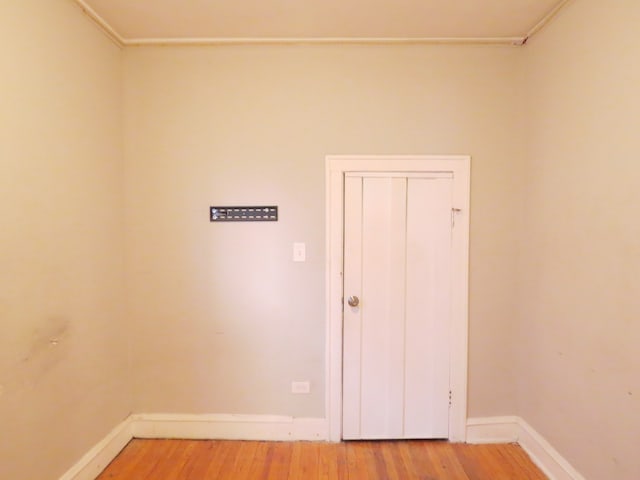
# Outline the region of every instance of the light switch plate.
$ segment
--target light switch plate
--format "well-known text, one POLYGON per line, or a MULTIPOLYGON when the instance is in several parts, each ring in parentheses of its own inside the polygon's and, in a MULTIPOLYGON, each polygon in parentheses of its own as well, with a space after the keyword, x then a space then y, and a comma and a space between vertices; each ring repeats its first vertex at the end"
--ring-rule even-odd
POLYGON ((293 261, 296 262, 305 262, 306 260, 306 244, 304 243, 294 243, 293 246, 293 261))

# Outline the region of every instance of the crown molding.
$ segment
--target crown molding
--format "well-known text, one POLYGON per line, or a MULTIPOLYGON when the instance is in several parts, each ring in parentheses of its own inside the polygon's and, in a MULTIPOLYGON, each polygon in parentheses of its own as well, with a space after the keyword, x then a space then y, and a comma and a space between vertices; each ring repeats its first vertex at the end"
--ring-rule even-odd
POLYGON ((123 42, 126 47, 161 46, 214 46, 237 45, 505 45, 518 46, 524 44, 525 38, 521 37, 481 37, 475 38, 453 37, 225 37, 215 37, 211 38, 143 38, 125 39, 123 42))
POLYGON ((89 19, 91 19, 108 38, 119 47, 122 48, 126 45, 126 40, 105 20, 83 0, 72 0, 82 11, 89 19))
POLYGON ((534 36, 553 20, 572 0, 560 0, 558 4, 522 37, 214 37, 206 38, 202 37, 186 38, 126 38, 121 35, 103 18, 83 0, 72 0, 82 11, 89 18, 102 30, 104 34, 120 48, 129 47, 160 46, 215 46, 238 45, 493 45, 524 46, 530 38, 534 36))
POLYGON ((529 31, 524 38, 522 45, 526 44, 528 40, 539 32, 546 26, 558 15, 560 11, 564 9, 572 0, 561 0, 558 4, 529 31))

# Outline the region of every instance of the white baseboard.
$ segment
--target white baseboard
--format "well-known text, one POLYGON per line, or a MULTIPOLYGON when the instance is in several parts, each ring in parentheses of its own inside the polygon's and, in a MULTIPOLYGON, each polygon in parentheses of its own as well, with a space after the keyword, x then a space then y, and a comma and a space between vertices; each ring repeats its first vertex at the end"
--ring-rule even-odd
POLYGON ((131 416, 110 433, 106 437, 83 456, 81 460, 64 474, 59 480, 94 480, 128 443, 133 438, 212 439, 246 440, 287 441, 309 440, 322 441, 328 440, 328 428, 326 419, 318 418, 297 418, 282 416, 254 415, 194 415, 172 414, 136 414, 131 416))
POLYGON ((84 455, 81 459, 60 478, 60 480, 94 480, 119 453, 127 444, 132 438, 132 427, 131 418, 129 417, 108 434, 108 435, 84 455))
POLYGON ((170 414, 143 414, 132 416, 132 432, 134 437, 141 438, 217 439, 242 440, 286 441, 307 440, 323 441, 328 440, 328 427, 327 420, 322 418, 297 418, 282 416, 256 415, 192 415, 170 414))
POLYGON ((512 416, 506 416, 504 417, 472 418, 467 419, 467 435, 466 439, 467 443, 476 444, 503 443, 514 443, 518 441, 519 431, 518 417, 512 416))
POLYGON ((568 461, 522 418, 516 416, 505 417, 470 418, 467 422, 467 443, 479 444, 488 443, 509 443, 516 442, 525 450, 535 464, 552 480, 586 480, 583 476, 572 467, 568 461))
POLYGON ((585 478, 556 450, 536 431, 523 419, 519 419, 519 424, 520 430, 518 442, 531 458, 551 480, 585 480, 585 478))
MULTIPOLYGON (((325 441, 329 439, 327 419, 318 418, 297 418, 282 416, 254 415, 192 415, 170 414, 137 414, 131 416, 112 431, 59 479, 62 480, 94 480, 132 438, 219 439, 244 440, 285 441, 308 440, 325 441)), ((476 444, 489 443, 519 443, 539 468, 552 480, 586 480, 549 443, 524 420, 516 416, 503 417, 471 418, 467 420, 467 442, 476 444)))

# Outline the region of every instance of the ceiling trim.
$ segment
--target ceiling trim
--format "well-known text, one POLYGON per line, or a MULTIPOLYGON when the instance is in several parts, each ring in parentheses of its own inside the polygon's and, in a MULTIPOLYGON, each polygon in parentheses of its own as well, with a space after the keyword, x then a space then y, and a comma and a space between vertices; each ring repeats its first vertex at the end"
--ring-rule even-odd
POLYGON ((103 32, 103 33, 119 47, 121 48, 126 45, 126 41, 113 27, 88 5, 86 4, 84 0, 71 0, 77 5, 78 5, 85 15, 93 21, 103 32))
POLYGON ((561 10, 569 4, 573 0, 561 0, 554 8, 533 27, 527 34, 524 38, 522 45, 526 44, 529 39, 536 34, 551 22, 558 14, 561 10))
POLYGON ((209 46, 240 45, 387 45, 498 45, 523 46, 529 39, 550 23, 571 0, 562 0, 522 37, 375 37, 231 37, 195 38, 124 38, 103 18, 83 0, 72 0, 82 11, 89 18, 102 30, 104 34, 120 48, 128 47, 157 46, 209 46))
POLYGON ((252 37, 243 38, 241 37, 217 38, 150 38, 126 39, 122 42, 128 47, 159 46, 202 46, 245 45, 429 45, 442 44, 491 45, 522 45, 526 39, 522 37, 483 37, 473 38, 451 37, 359 37, 252 37))

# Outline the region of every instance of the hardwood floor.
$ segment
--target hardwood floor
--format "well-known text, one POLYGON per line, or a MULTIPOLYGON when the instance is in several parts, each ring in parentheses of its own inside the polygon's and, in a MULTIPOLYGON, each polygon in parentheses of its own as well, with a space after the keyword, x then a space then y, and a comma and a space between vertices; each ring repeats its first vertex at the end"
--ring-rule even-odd
POLYGON ((118 479, 123 480, 210 480, 331 480, 335 479, 354 480, 539 480, 547 479, 518 445, 468 445, 426 441, 371 442, 350 442, 338 444, 302 442, 295 443, 173 440, 144 440, 134 439, 96 480, 118 479))

